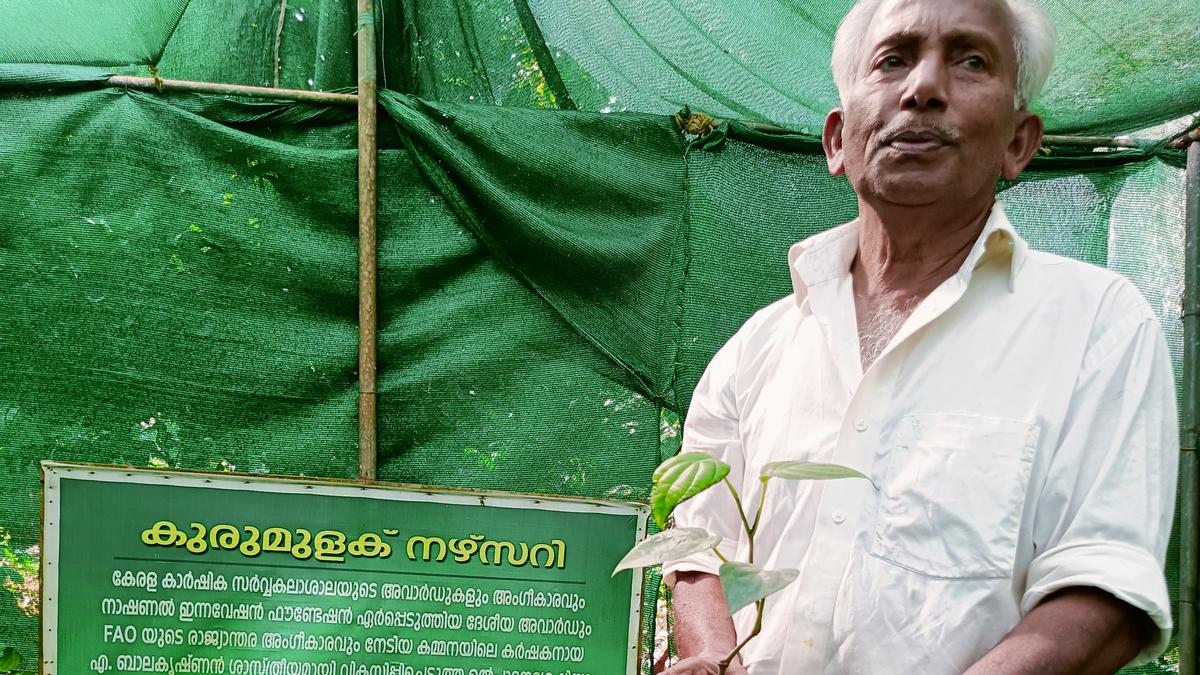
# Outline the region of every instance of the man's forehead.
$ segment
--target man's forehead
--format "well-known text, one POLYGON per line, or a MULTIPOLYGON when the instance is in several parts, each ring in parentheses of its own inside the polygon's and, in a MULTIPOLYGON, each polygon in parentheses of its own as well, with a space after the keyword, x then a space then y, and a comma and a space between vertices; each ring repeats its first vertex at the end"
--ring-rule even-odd
POLYGON ((992 44, 1001 49, 1011 44, 1012 18, 1003 0, 883 0, 872 16, 866 38, 867 46, 873 48, 888 43, 918 41, 934 37, 943 41, 992 44))

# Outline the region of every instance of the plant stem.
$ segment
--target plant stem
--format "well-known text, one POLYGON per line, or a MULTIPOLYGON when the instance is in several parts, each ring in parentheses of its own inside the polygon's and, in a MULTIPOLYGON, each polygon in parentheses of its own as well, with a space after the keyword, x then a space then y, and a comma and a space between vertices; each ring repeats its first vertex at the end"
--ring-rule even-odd
MULTIPOLYGON (((754 558, 754 545, 755 535, 762 516, 768 481, 763 479, 759 502, 756 511, 753 524, 748 521, 739 494, 727 478, 722 479, 731 492, 748 539, 748 563, 753 564, 754 558)), ((756 617, 752 631, 734 649, 727 657, 718 663, 719 668, 718 675, 724 675, 730 665, 738 656, 747 643, 761 632, 765 602, 765 598, 756 601, 756 617)), ((713 546, 714 551, 723 562, 728 562, 718 550, 713 546)))
POLYGON ((711 548, 715 555, 724 563, 729 563, 728 559, 722 554, 716 546, 712 546, 711 548))
POLYGON ((724 659, 719 664, 719 675, 724 675, 728 667, 738 656, 738 655, 748 642, 759 634, 761 630, 765 599, 761 599, 756 602, 756 617, 754 626, 750 634, 736 646, 734 650, 724 659))
POLYGON ((762 490, 754 521, 750 529, 751 540, 757 531, 761 518, 765 502, 765 496, 768 483, 767 479, 762 479, 762 490))
POLYGON ((745 531, 748 537, 749 545, 748 562, 752 564, 754 559, 754 533, 749 522, 746 517, 740 497, 738 493, 730 481, 726 477, 722 479, 729 489, 734 500, 745 531))

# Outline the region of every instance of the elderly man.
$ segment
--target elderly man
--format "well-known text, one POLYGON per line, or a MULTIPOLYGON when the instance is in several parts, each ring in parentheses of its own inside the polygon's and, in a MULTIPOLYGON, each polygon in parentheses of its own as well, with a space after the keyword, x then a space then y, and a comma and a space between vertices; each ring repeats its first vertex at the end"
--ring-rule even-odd
MULTIPOLYGON (((756 313, 714 357, 695 393, 685 428, 685 451, 707 451, 732 465, 731 479, 752 507, 763 493, 758 471, 766 462, 796 459, 839 463, 859 469, 873 481, 772 482, 756 543, 756 563, 769 569, 798 568, 799 579, 767 601, 762 631, 727 672, 754 675, 822 673, 881 674, 1108 673, 1161 652, 1172 626, 1162 569, 1173 510, 1177 438, 1174 386, 1167 351, 1156 318, 1131 283, 1106 270, 1029 249, 993 198, 999 177, 1016 178, 1039 148, 1043 123, 1027 109, 1051 69, 1055 33, 1043 13, 1025 0, 865 0, 849 12, 834 41, 833 68, 843 106, 829 114, 822 137, 831 173, 846 175, 858 195, 858 219, 793 246, 788 259, 795 293, 756 313)), ((683 658, 670 675, 709 673, 753 627, 752 608, 728 618, 712 554, 675 561, 664 569, 674 588, 677 645, 683 658)), ((745 559, 747 544, 728 493, 712 489, 676 510, 676 523, 722 534, 724 555, 745 559)))

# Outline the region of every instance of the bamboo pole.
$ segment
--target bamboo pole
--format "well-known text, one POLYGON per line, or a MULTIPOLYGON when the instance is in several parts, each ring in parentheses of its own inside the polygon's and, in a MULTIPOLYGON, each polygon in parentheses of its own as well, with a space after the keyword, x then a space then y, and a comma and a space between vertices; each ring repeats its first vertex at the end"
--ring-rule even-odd
POLYGON ((1042 146, 1056 146, 1094 148, 1109 148, 1128 149, 1142 147, 1129 136, 1105 137, 1093 136, 1050 135, 1043 135, 1042 146))
POLYGON ((1200 126, 1187 131, 1172 140, 1169 146, 1175 149, 1182 149, 1193 143, 1200 142, 1200 126))
POLYGON ((377 258, 376 208, 377 204, 376 164, 377 138, 377 75, 373 0, 358 0, 358 141, 359 256, 359 477, 363 480, 375 480, 377 471, 376 359, 377 302, 376 292, 377 258))
MULTIPOLYGON (((128 76, 112 76, 107 80, 110 85, 149 90, 157 89, 156 82, 166 91, 174 91, 233 95, 317 103, 357 105, 358 99, 356 94, 323 92, 177 80, 156 80, 152 78, 128 76)), ((1042 144, 1048 146, 1129 149, 1144 147, 1128 136, 1107 137, 1098 136, 1044 135, 1042 144)), ((1195 141, 1200 141, 1200 128, 1172 140, 1170 147, 1180 149, 1195 141)), ((779 126, 756 122, 742 122, 749 128, 770 133, 793 133, 793 131, 779 126)), ((713 124, 719 124, 726 120, 714 119, 713 124)))
POLYGON ((349 105, 356 105, 358 101, 357 94, 288 89, 181 80, 158 79, 147 77, 113 75, 106 80, 109 86, 121 86, 134 89, 168 92, 187 92, 272 99, 289 101, 349 105))
POLYGON ((1180 599, 1178 636, 1180 652, 1179 674, 1196 675, 1197 647, 1197 565, 1200 561, 1200 534, 1196 531, 1200 523, 1200 506, 1196 503, 1200 493, 1200 465, 1196 451, 1200 427, 1200 308, 1200 143, 1194 142, 1188 145, 1186 171, 1185 254, 1185 285, 1183 313, 1184 330, 1183 343, 1183 381, 1181 425, 1180 492, 1180 599))

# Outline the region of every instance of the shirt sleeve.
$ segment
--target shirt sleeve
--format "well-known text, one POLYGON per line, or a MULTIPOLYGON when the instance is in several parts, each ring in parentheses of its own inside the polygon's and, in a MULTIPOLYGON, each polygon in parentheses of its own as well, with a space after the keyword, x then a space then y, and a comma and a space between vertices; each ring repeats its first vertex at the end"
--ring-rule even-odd
POLYGON ((1045 484, 1037 500, 1033 537, 1035 556, 1028 569, 1020 610, 1026 614, 1048 595, 1070 586, 1096 587, 1145 612, 1158 628, 1158 635, 1131 663, 1138 664, 1151 660, 1165 649, 1173 625, 1163 569, 1174 509, 1178 454, 1177 410, 1172 366, 1159 324, 1144 301, 1130 286, 1111 314, 1122 318, 1094 337, 1084 359, 1045 484))
MULTIPOLYGON (((682 452, 705 452, 730 465, 729 481, 740 490, 744 471, 744 456, 739 430, 736 390, 736 380, 740 339, 736 334, 721 348, 708 365, 693 395, 684 426, 682 452)), ((732 498, 724 485, 717 485, 681 504, 673 513, 675 527, 702 528, 723 538, 717 547, 728 560, 734 558, 743 529, 732 498)), ((717 574, 721 562, 713 552, 708 550, 664 564, 663 575, 668 586, 674 586, 676 573, 696 571, 717 574)))

